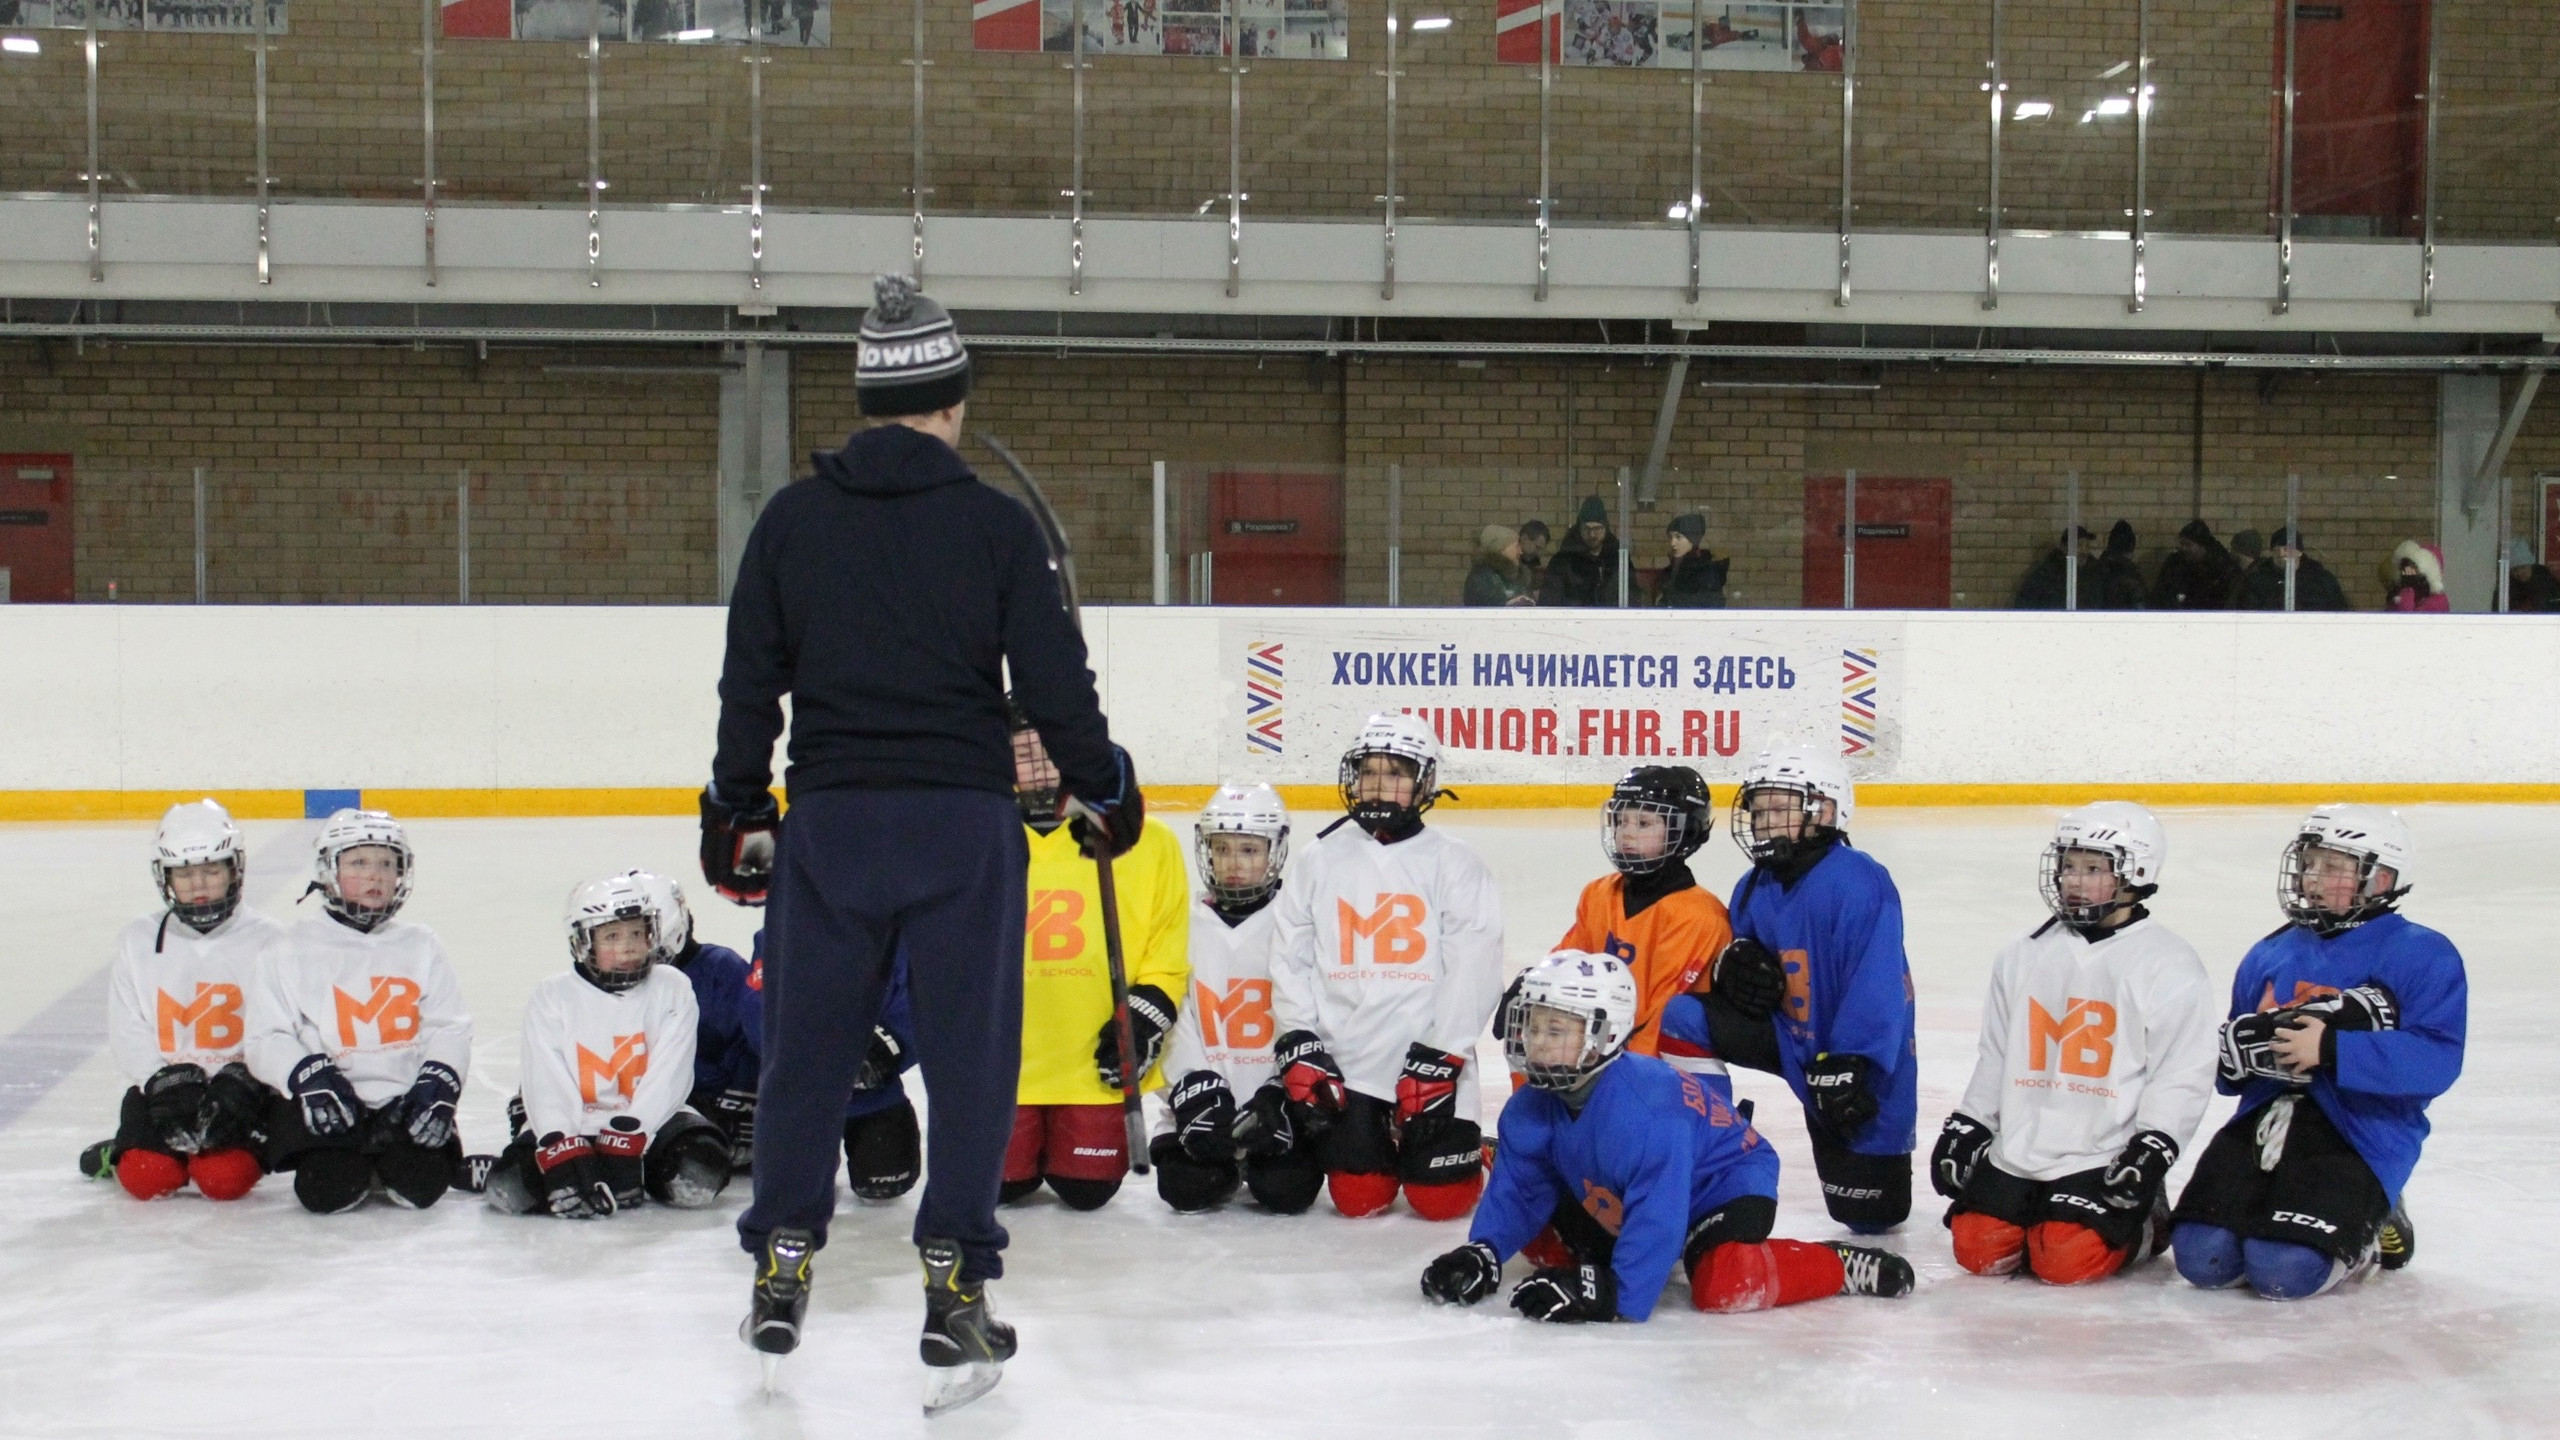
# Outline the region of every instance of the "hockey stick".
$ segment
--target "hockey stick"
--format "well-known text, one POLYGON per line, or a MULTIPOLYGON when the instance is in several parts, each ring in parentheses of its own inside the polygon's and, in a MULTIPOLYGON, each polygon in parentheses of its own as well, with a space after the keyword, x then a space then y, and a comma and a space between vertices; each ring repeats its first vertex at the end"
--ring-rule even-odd
MULTIPOLYGON (((1095 855, 1098 895, 1101 909, 1126 1138, 1126 1162, 1131 1173, 1142 1176, 1150 1172, 1132 1023, 1113 862, 1106 845, 1095 855)), ((996 438, 982 430, 975 437, 1007 467, 1025 494, 1059 576, 1064 601, 1072 622, 1081 631, 1080 607, 1070 542, 1042 490, 1023 464, 996 438)), ((1101 817, 1070 794, 1066 806, 1100 834, 1104 829, 1101 817)))

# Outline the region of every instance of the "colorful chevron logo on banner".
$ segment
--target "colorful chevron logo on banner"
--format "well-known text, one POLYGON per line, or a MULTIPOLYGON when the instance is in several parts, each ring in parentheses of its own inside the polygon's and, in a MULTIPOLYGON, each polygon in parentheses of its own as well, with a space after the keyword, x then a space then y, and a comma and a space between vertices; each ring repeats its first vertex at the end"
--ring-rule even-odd
POLYGON ((1848 758, 1868 756, 1874 753, 1877 727, 1879 651, 1871 649, 1844 649, 1841 712, 1842 755, 1848 758))
POLYGON ((1282 642, 1257 642, 1247 645, 1243 720, 1248 754, 1263 753, 1277 756, 1285 753, 1282 732, 1284 713, 1284 646, 1282 642))

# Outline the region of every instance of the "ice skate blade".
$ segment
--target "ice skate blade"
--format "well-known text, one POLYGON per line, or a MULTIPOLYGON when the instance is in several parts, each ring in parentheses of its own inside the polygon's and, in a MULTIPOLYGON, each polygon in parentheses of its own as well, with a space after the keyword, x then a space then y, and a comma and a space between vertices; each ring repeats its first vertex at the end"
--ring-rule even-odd
POLYGON ((956 1367, 925 1367, 923 1398, 923 1413, 930 1418, 967 1404, 996 1387, 1002 1375, 1002 1362, 974 1361, 956 1367))
POLYGON ((782 1356, 775 1354, 765 1353, 759 1355, 761 1370, 761 1391, 768 1400, 778 1394, 778 1381, 782 1356))

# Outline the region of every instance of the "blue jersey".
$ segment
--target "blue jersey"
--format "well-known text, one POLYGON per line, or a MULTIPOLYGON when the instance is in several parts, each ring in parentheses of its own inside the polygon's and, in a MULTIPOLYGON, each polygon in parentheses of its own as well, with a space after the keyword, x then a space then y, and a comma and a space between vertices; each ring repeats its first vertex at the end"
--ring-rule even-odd
POLYGON ((728 947, 708 943, 696 946, 693 958, 677 963, 692 985, 699 1015, 695 1051, 694 1090, 755 1090, 760 1069, 762 1003, 760 970, 728 947))
POLYGON ((1869 1078, 1880 1106, 1877 1117, 1845 1143, 1857 1154, 1905 1155, 1915 1149, 1917 1110, 1915 1012, 1898 891, 1882 864, 1841 840, 1790 886, 1755 867, 1737 882, 1730 908, 1734 936, 1754 938, 1782 959, 1788 984, 1776 1027, 1782 1074, 1801 1102, 1807 1100, 1805 1064, 1824 1054, 1863 1056, 1873 1067, 1869 1078))
POLYGON ((1703 1003, 1696 994, 1680 994, 1666 1003, 1657 1021, 1657 1056, 1682 1073, 1694 1076, 1727 1103, 1733 1103, 1729 1069, 1715 1051, 1703 1003))
POLYGON ((1578 1115, 1550 1091, 1524 1087, 1512 1095, 1500 1115, 1498 1153, 1469 1234, 1508 1260, 1546 1228, 1560 1203, 1576 1203, 1616 1238, 1612 1259, 1621 1317, 1638 1322, 1649 1317, 1683 1251, 1692 1224, 1745 1195, 1775 1199, 1779 1174, 1778 1157, 1715 1090, 1657 1058, 1628 1053, 1603 1069, 1578 1115))
MULTIPOLYGON (((742 1001, 736 1010, 742 1021, 744 1080, 734 1088, 755 1089, 761 1054, 761 983, 765 934, 760 929, 753 940, 754 961, 751 969, 740 961, 742 1001)), ((892 967, 890 985, 877 1023, 897 1040, 901 1051, 900 1075, 917 1063, 905 964, 902 955, 892 967)), ((890 1084, 874 1089, 852 1091, 844 1115, 849 1121, 896 1107, 906 1099, 902 1085, 890 1084)), ((697 999, 703 1015, 702 1038, 697 1047, 698 1058, 709 1044, 712 1006, 702 998, 703 980, 696 978, 697 999)), ((716 951, 736 962, 735 953, 707 945, 705 952, 716 951)), ((704 1068, 697 1058, 697 1077, 704 1068)))
MULTIPOLYGON (((2443 934, 2392 913, 2326 939, 2304 926, 2291 926, 2253 945, 2236 972, 2230 1014, 2276 1009, 2369 983, 2387 988, 2399 1004, 2399 1028, 2382 1031, 2340 1031, 2336 1036, 2336 1066, 2314 1072, 2308 1089, 2313 1100, 2365 1161, 2396 1205, 2430 1128, 2425 1113, 2429 1101, 2451 1087, 2460 1072, 2467 1030, 2467 981, 2460 953, 2443 934)), ((2237 1090, 2244 1115, 2297 1087, 2277 1079, 2255 1078, 2237 1090)))

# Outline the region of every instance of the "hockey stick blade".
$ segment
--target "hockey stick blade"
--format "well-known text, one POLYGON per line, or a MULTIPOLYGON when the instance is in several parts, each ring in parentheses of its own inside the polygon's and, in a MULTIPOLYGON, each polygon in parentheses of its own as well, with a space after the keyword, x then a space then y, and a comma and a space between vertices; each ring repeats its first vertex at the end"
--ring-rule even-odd
POLYGON ((946 1367, 925 1366, 922 1409, 925 1416, 931 1418, 965 1405, 983 1396, 1000 1382, 1003 1368, 1001 1362, 974 1361, 946 1367))

